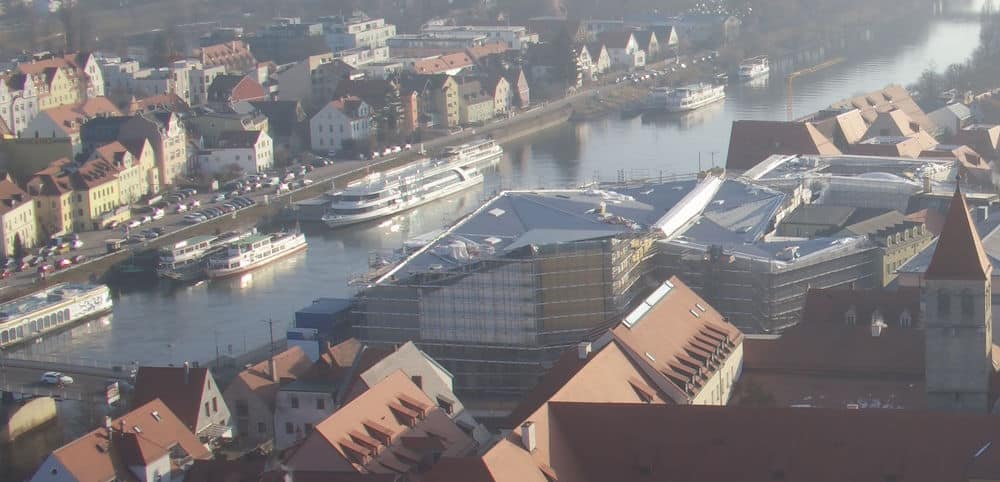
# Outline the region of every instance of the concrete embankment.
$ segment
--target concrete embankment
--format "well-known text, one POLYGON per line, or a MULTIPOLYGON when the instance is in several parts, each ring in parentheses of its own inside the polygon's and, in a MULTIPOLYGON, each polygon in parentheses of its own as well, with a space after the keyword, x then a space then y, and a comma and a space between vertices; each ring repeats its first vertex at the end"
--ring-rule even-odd
POLYGON ((43 426, 56 418, 57 412, 55 401, 49 397, 40 397, 31 400, 19 407, 12 408, 12 412, 4 425, 0 429, 0 443, 10 443, 22 435, 43 426))

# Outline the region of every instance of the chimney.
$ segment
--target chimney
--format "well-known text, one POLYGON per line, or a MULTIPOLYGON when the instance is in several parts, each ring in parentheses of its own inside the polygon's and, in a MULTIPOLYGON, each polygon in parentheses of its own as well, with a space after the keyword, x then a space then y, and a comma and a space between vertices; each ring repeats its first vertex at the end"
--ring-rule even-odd
POLYGON ((276 365, 273 357, 268 359, 268 370, 270 377, 273 382, 278 382, 279 380, 276 373, 276 365))
POLYGON ((578 344, 578 358, 581 360, 586 360, 589 356, 592 350, 592 344, 589 342, 582 342, 578 344))
POLYGON ((184 383, 186 386, 189 382, 190 380, 190 366, 189 364, 186 360, 183 364, 184 370, 184 383))
POLYGON ((932 192, 931 191, 931 180, 929 176, 925 176, 923 179, 923 192, 928 193, 932 192))
POLYGON ((521 439, 523 447, 529 452, 534 452, 536 445, 535 426, 533 422, 528 421, 521 425, 521 439))
POLYGON ((105 416, 104 421, 104 425, 106 429, 110 432, 111 432, 113 428, 112 424, 112 420, 110 416, 105 416))

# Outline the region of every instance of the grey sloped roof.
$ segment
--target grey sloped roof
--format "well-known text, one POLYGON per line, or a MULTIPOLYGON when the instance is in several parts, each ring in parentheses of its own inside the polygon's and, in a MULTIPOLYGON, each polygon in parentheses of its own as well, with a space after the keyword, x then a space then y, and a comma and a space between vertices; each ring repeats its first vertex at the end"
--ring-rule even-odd
POLYGON ((648 231, 652 225, 696 186, 696 180, 686 180, 611 191, 592 189, 525 191, 504 192, 488 202, 421 251, 404 262, 396 273, 422 272, 433 269, 445 269, 470 263, 486 257, 500 257, 529 246, 543 246, 604 238, 622 233, 648 231), (607 216, 601 217, 598 212, 603 201, 607 216))

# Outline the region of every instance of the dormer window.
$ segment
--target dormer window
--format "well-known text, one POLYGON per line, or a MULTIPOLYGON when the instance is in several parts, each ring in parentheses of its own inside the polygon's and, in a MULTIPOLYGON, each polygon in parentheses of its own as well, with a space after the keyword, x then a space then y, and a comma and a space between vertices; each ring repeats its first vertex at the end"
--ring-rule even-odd
POLYGON ((909 328, 912 323, 912 319, 910 314, 908 310, 904 310, 900 315, 899 319, 899 323, 900 327, 909 328))
POLYGON ((849 325, 856 325, 856 311, 854 307, 855 306, 851 306, 845 314, 845 322, 849 325))

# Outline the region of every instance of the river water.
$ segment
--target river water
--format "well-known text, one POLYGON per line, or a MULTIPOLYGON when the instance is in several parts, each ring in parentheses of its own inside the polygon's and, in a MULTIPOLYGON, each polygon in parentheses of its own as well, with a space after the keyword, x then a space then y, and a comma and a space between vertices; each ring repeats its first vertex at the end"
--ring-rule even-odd
MULTIPOLYGON (((199 286, 176 288, 160 286, 118 292, 113 316, 82 325, 13 351, 64 355, 74 357, 159 364, 212 359, 218 353, 238 354, 268 342, 269 332, 265 319, 274 318, 276 336, 281 336, 296 310, 318 297, 349 297, 348 279, 367 269, 369 253, 399 248, 405 239, 443 226, 472 209, 498 189, 571 186, 597 178, 613 179, 622 168, 626 175, 665 175, 694 172, 699 166, 724 165, 731 122, 740 119, 786 119, 786 86, 779 72, 770 81, 729 86, 727 101, 684 115, 623 119, 618 117, 578 124, 567 124, 505 146, 506 156, 484 186, 428 205, 387 222, 332 231, 322 226, 304 226, 310 246, 308 251, 263 268, 243 278, 210 282, 199 286)), ((794 115, 800 116, 857 93, 874 90, 891 83, 910 84, 930 65, 942 69, 950 63, 966 60, 978 43, 979 24, 974 17, 945 14, 871 33, 870 40, 839 54, 847 58, 842 64, 797 79, 794 86, 794 115)), ((971 0, 957 10, 978 11, 981 0, 971 0)), ((813 52, 814 64, 824 60, 823 52, 813 52)))

